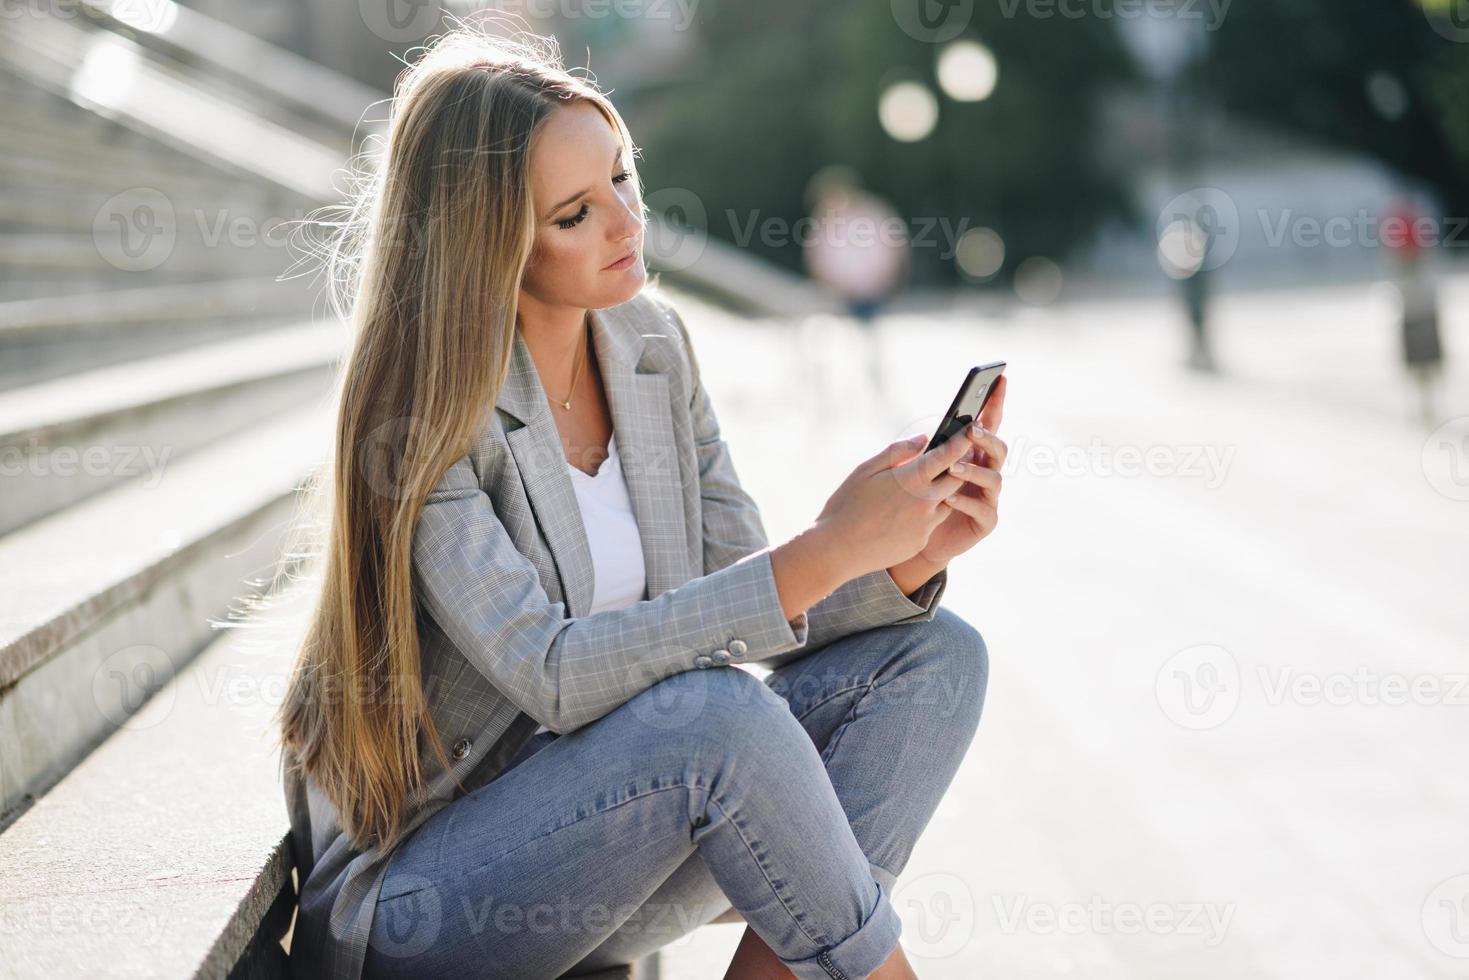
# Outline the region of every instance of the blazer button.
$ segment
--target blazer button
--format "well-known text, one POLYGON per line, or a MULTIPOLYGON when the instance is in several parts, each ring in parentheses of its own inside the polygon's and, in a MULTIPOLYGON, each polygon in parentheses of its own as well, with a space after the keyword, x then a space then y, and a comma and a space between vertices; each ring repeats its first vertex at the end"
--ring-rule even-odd
POLYGON ((728 645, 728 651, 733 658, 738 659, 742 658, 747 652, 747 644, 741 639, 736 638, 730 641, 728 645))
POLYGON ((454 744, 452 751, 452 755, 455 760, 461 760, 467 757, 472 747, 472 743, 470 739, 466 738, 462 738, 454 744))
POLYGON ((712 655, 712 659, 714 664, 721 666, 727 665, 731 659, 731 655, 729 651, 725 649, 716 650, 712 655))
POLYGON ((699 655, 694 662, 695 666, 699 668, 706 668, 713 665, 713 661, 709 656, 703 655, 699 655))

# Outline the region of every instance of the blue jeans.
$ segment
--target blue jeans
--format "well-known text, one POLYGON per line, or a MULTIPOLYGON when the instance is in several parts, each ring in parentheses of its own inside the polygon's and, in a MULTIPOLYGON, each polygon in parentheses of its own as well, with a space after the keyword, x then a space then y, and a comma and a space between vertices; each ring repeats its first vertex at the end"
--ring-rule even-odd
POLYGON ((498 778, 451 803, 422 824, 391 856, 372 927, 364 977, 552 978, 634 961, 734 908, 798 978, 862 978, 884 962, 897 946, 902 925, 890 901, 891 890, 968 750, 980 717, 988 676, 987 649, 978 631, 942 605, 932 621, 885 626, 844 637, 761 678, 736 667, 691 670, 666 678, 602 717, 566 735, 535 735, 498 778))

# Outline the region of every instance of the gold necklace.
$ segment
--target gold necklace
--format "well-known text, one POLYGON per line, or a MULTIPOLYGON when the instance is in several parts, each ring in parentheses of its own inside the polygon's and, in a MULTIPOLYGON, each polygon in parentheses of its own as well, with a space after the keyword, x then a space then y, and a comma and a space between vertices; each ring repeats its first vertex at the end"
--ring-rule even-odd
POLYGON ((578 363, 574 373, 568 398, 563 401, 558 400, 565 410, 569 411, 572 407, 572 403, 570 395, 574 394, 576 384, 579 379, 581 368, 583 363, 583 359, 581 355, 585 353, 585 339, 584 337, 578 353, 578 363))

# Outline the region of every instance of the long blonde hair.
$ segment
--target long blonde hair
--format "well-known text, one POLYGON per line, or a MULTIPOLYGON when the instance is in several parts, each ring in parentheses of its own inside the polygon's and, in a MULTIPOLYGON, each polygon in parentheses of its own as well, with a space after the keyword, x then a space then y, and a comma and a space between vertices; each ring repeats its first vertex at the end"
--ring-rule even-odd
POLYGON ((555 39, 524 33, 508 37, 461 25, 434 40, 397 78, 380 165, 361 175, 324 254, 332 302, 351 325, 352 337, 339 371, 332 457, 312 476, 289 538, 286 559, 303 569, 282 592, 314 590, 297 658, 275 718, 284 748, 282 762, 311 777, 337 810, 340 825, 356 849, 397 844, 406 828, 410 794, 425 787, 419 732, 447 772, 451 769, 422 688, 411 548, 415 526, 429 491, 489 422, 512 356, 520 280, 532 254, 536 225, 531 192, 531 138, 556 109, 581 100, 596 105, 619 135, 642 202, 633 142, 620 115, 594 81, 564 69, 555 39))

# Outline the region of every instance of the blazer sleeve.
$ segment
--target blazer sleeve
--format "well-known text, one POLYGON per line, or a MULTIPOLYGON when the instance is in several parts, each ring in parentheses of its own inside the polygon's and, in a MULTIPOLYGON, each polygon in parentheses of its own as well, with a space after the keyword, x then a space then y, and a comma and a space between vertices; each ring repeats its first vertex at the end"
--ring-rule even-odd
MULTIPOLYGON (((727 443, 721 437, 719 424, 709 394, 702 385, 698 361, 687 328, 678 313, 665 300, 660 303, 681 332, 690 363, 692 395, 689 406, 697 449, 702 501, 705 574, 716 573, 755 551, 769 548, 758 506, 740 484, 727 443)), ((902 593, 885 568, 849 580, 791 622, 796 631, 805 633, 805 642, 785 650, 750 651, 745 660, 773 668, 813 652, 843 636, 880 626, 933 620, 948 579, 946 568, 937 573, 910 596, 902 593)))
POLYGON ((697 667, 695 660, 742 638, 752 659, 776 655, 807 642, 806 622, 787 622, 780 602, 768 551, 753 555, 649 599, 581 618, 565 618, 565 603, 548 599, 533 562, 518 550, 483 489, 468 454, 449 467, 430 493, 415 528, 412 551, 416 591, 422 606, 471 664, 524 712, 560 735, 593 721, 664 678, 697 667))

